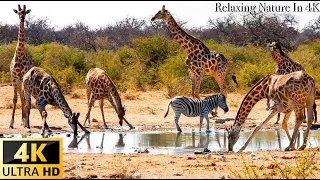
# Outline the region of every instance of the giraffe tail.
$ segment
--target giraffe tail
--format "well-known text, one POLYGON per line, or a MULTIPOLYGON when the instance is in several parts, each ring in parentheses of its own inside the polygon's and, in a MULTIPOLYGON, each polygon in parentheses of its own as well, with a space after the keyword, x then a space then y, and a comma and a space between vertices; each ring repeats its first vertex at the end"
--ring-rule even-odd
POLYGON ((168 114, 170 105, 172 104, 172 100, 168 105, 166 115, 165 113, 164 118, 166 118, 168 114))
POLYGON ((236 76, 234 74, 232 77, 233 82, 238 86, 236 87, 239 87, 238 83, 236 79, 236 76))

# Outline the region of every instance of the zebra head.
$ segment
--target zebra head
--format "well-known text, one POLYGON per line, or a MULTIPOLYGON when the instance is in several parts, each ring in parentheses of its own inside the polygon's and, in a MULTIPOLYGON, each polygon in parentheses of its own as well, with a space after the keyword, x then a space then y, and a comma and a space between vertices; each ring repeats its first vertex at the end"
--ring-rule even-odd
POLYGON ((227 105, 225 96, 222 94, 218 94, 217 97, 217 104, 220 108, 224 110, 225 113, 229 111, 228 105, 227 105))

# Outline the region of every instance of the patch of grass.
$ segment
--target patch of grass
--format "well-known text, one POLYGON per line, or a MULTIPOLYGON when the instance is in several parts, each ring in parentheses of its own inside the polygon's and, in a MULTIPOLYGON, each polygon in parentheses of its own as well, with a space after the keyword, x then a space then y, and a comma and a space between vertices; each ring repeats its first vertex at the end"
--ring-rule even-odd
POLYGON ((290 164, 286 163, 288 162, 276 160, 272 155, 272 163, 265 167, 264 165, 257 167, 254 163, 254 161, 247 161, 242 157, 242 161, 241 159, 242 166, 240 170, 236 170, 230 169, 231 174, 230 175, 231 178, 248 179, 268 179, 272 178, 289 179, 295 179, 297 178, 302 179, 306 179, 315 178, 315 170, 318 169, 314 166, 315 160, 315 156, 318 150, 312 149, 302 151, 300 156, 295 159, 295 163, 290 164))

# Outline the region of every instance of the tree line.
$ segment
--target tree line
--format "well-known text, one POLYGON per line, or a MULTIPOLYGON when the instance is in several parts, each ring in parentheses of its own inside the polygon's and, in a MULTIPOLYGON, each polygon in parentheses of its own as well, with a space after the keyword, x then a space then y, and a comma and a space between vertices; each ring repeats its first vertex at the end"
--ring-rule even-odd
MULTIPOLYGON (((226 42, 237 45, 246 45, 250 44, 262 46, 266 43, 276 39, 280 39, 284 48, 288 50, 292 50, 296 48, 300 45, 314 41, 320 37, 320 16, 310 21, 308 25, 299 32, 298 25, 298 21, 296 17, 289 13, 279 15, 277 14, 268 14, 260 12, 261 13, 244 13, 238 17, 233 14, 230 14, 221 18, 210 18, 208 19, 206 28, 200 27, 186 28, 187 22, 176 17, 178 24, 184 28, 188 32, 202 40, 207 40, 211 39, 217 42, 226 42)), ((26 36, 25 42, 32 45, 39 45, 44 43, 55 42, 81 49, 81 50, 96 51, 99 49, 106 50, 114 50, 126 45, 131 46, 130 42, 133 38, 140 37, 148 37, 156 34, 160 34, 172 39, 172 37, 164 21, 151 22, 151 20, 140 19, 129 16, 112 24, 108 24, 96 29, 92 29, 86 24, 80 21, 66 26, 58 30, 53 24, 52 26, 49 18, 38 18, 31 15, 26 17, 25 29, 26 36)), ((0 44, 6 44, 17 40, 18 34, 18 24, 13 25, 0 23, 0 44)))

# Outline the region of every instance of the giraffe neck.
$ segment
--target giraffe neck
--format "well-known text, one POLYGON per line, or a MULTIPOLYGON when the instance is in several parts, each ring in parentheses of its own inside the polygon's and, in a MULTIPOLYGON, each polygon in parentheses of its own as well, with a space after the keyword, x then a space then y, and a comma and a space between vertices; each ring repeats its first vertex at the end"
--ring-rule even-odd
POLYGON ((18 41, 15 53, 16 53, 18 59, 23 60, 27 59, 26 58, 25 50, 24 45, 24 20, 20 19, 19 31, 18 36, 18 41))
POLYGON ((290 60, 280 48, 280 52, 279 53, 275 51, 272 51, 271 54, 274 60, 277 64, 282 64, 286 62, 288 60, 290 60))
POLYGON ((114 84, 112 82, 113 87, 112 85, 111 93, 115 101, 116 109, 117 114, 119 114, 120 110, 122 110, 123 106, 122 105, 121 99, 116 88, 114 84))
POLYGON ((177 23, 171 14, 166 21, 168 27, 175 40, 179 43, 182 48, 188 51, 188 53, 195 51, 198 48, 194 46, 196 46, 198 45, 205 49, 209 52, 209 49, 198 39, 184 31, 177 23))
POLYGON ((258 101, 259 102, 261 99, 266 98, 267 98, 268 90, 268 84, 269 76, 271 75, 268 75, 262 79, 255 84, 245 97, 242 102, 237 114, 236 118, 234 122, 234 125, 241 128, 252 109, 258 101))
POLYGON ((52 76, 52 81, 53 79, 54 83, 52 87, 52 93, 53 93, 52 95, 54 98, 56 106, 57 106, 61 109, 67 119, 71 118, 72 114, 72 112, 70 108, 61 91, 60 88, 54 78, 52 76))

